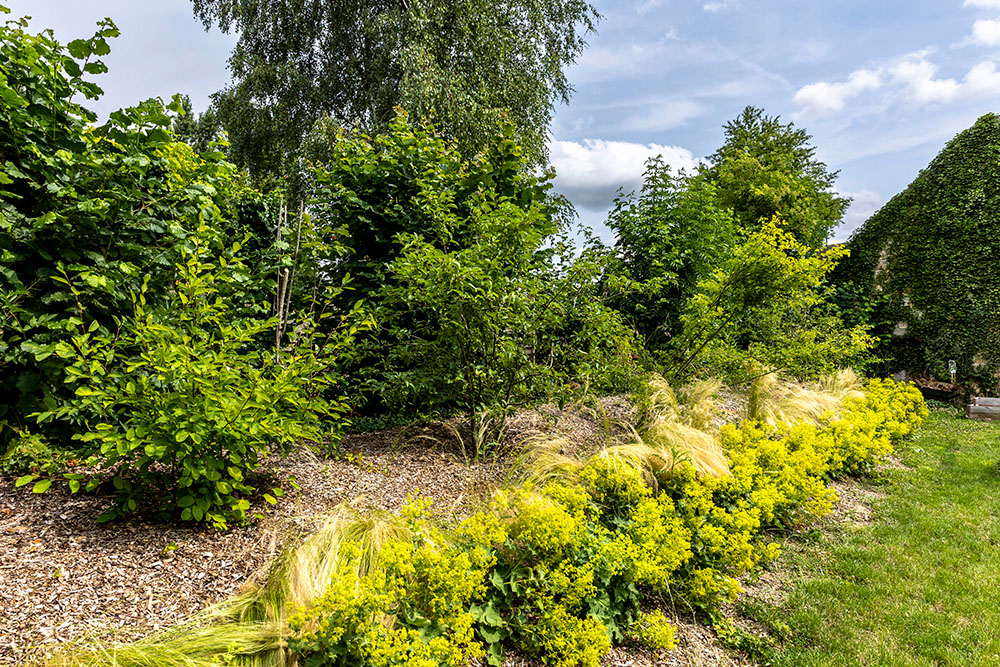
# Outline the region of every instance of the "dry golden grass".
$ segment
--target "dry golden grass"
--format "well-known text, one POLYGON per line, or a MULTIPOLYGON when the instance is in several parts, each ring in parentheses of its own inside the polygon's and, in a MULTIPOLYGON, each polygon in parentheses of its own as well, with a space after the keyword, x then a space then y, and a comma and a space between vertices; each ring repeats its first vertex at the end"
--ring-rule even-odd
MULTIPOLYGON (((695 382, 676 391, 658 374, 650 378, 642 398, 636 427, 631 429, 631 436, 609 444, 593 455, 614 467, 626 466, 637 470, 655 490, 657 477, 669 472, 675 464, 685 461, 691 463, 702 475, 723 476, 729 473, 727 458, 719 443, 714 422, 717 412, 716 396, 723 384, 713 380, 695 382)), ((548 435, 529 438, 523 445, 523 454, 512 471, 518 480, 537 486, 556 481, 573 482, 586 461, 568 454, 576 449, 566 438, 548 435)))
POLYGON ((521 454, 511 468, 508 484, 516 480, 538 488, 550 482, 568 482, 575 481, 577 473, 583 465, 580 459, 567 453, 575 449, 574 445, 567 437, 541 434, 533 436, 524 441, 521 454))
POLYGON ((781 423, 792 424, 799 422, 818 422, 828 415, 837 414, 847 397, 861 395, 861 384, 855 373, 848 368, 823 376, 813 385, 805 385, 789 380, 782 379, 772 372, 756 378, 748 390, 748 418, 773 425, 781 423))
POLYGON ((722 383, 715 380, 703 380, 694 382, 681 388, 676 392, 662 376, 654 375, 649 380, 641 417, 638 424, 638 434, 640 442, 658 452, 658 456, 672 465, 682 459, 690 462, 701 474, 718 477, 729 474, 728 461, 717 437, 717 428, 713 425, 719 408, 716 396, 722 387, 722 383))
POLYGON ((669 456, 670 462, 678 462, 683 459, 691 463, 698 472, 706 476, 721 477, 729 475, 728 459, 715 434, 684 423, 678 419, 660 418, 649 425, 643 434, 643 439, 646 444, 657 451, 665 458, 669 456))

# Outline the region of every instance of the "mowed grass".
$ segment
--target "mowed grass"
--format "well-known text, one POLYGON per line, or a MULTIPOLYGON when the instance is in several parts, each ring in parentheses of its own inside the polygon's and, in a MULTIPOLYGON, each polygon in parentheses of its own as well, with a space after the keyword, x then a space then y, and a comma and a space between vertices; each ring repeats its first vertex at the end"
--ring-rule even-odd
POLYGON ((905 468, 887 470, 865 484, 873 493, 871 522, 842 521, 788 541, 777 564, 779 579, 789 586, 787 598, 759 593, 748 595, 739 605, 740 614, 765 626, 771 635, 757 657, 760 663, 777 666, 918 665, 1000 665, 1000 424, 969 421, 954 413, 941 410, 933 412, 911 440, 896 450, 905 468))

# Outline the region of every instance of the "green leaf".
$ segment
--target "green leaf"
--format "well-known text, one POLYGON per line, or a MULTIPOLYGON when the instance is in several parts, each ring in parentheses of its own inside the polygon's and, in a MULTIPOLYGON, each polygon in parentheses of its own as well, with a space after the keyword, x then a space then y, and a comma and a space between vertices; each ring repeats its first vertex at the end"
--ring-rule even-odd
MULTIPOLYGON (((483 627, 478 627, 478 632, 483 639, 490 644, 495 644, 501 641, 502 637, 501 631, 483 627)), ((499 664, 501 663, 491 663, 489 664, 499 664)))
POLYGON ((71 493, 76 493, 80 490, 81 484, 80 480, 72 479, 68 483, 71 493))
POLYGON ((492 601, 482 610, 484 611, 480 620, 490 626, 497 627, 501 627, 504 623, 503 619, 494 607, 492 601))
POLYGON ((177 502, 178 507, 183 508, 191 507, 195 502, 195 498, 190 495, 186 495, 179 498, 177 502))
POLYGON ((20 487, 24 486, 37 478, 37 475, 32 474, 28 474, 18 478, 15 482, 15 487, 20 487))
POLYGON ((81 60, 87 58, 91 53, 91 48, 89 42, 83 39, 77 39, 67 43, 67 49, 72 57, 81 60))
POLYGON ((43 493, 49 489, 51 485, 52 481, 51 479, 42 479, 37 482, 32 489, 32 493, 43 493))
POLYGON ((262 495, 264 499, 268 504, 275 505, 277 502, 276 498, 275 498, 269 494, 266 493, 262 495))
POLYGON ((490 581, 492 585, 502 592, 506 592, 506 584, 503 578, 498 571, 494 570, 490 576, 490 581))

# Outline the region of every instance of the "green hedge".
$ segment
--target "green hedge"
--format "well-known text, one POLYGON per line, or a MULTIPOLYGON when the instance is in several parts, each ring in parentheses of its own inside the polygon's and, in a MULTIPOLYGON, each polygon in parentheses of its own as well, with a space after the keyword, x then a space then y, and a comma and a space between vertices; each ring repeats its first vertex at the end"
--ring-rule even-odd
POLYGON ((975 383, 981 391, 996 393, 1000 368, 1000 225, 1000 118, 993 113, 982 116, 972 127, 957 135, 903 193, 897 195, 857 231, 848 243, 852 256, 843 262, 835 274, 845 310, 872 322, 883 343, 875 354, 887 360, 883 371, 905 370, 948 378, 947 361, 957 361, 959 381, 975 383), (893 337, 893 331, 899 323, 906 323, 905 335, 893 337))

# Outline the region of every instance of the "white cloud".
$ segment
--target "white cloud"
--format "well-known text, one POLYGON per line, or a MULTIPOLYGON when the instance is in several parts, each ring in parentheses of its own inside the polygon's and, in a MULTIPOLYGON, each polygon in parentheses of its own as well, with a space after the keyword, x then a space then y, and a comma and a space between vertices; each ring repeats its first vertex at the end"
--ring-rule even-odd
POLYGON ((622 125, 623 129, 636 132, 650 132, 671 129, 683 125, 689 120, 700 115, 703 108, 696 102, 689 100, 676 100, 674 101, 657 101, 646 105, 646 109, 625 119, 622 125))
POLYGON ((981 96, 1000 95, 1000 74, 997 70, 996 64, 992 62, 986 61, 978 64, 973 67, 967 75, 965 79, 965 90, 972 96, 981 96))
POLYGON ((867 91, 885 91, 878 98, 877 104, 862 113, 879 109, 883 111, 894 105, 905 105, 911 109, 933 104, 942 104, 1000 95, 1000 74, 997 63, 987 60, 974 64, 960 81, 955 78, 937 78, 939 67, 928 59, 929 50, 909 54, 890 63, 870 69, 860 69, 850 74, 846 81, 838 82, 821 81, 801 87, 795 94, 793 99, 797 107, 791 118, 798 121, 837 114, 847 108, 850 101, 867 91))
POLYGON ((819 62, 830 56, 831 48, 829 42, 810 39, 792 45, 791 61, 795 63, 810 64, 819 62))
POLYGON ((580 142, 553 140, 549 144, 550 160, 556 171, 555 187, 578 207, 594 210, 609 210, 619 187, 627 192, 638 189, 641 185, 646 162, 649 158, 662 155, 666 163, 675 169, 693 170, 700 162, 688 149, 674 146, 588 139, 580 142))
POLYGON ((1000 20, 978 20, 974 22, 972 35, 968 41, 974 44, 978 44, 990 47, 1000 44, 1000 20))
POLYGON ((934 76, 938 69, 936 65, 927 60, 922 53, 908 55, 888 70, 895 82, 903 86, 902 95, 911 101, 922 104, 951 101, 958 97, 961 92, 961 85, 953 78, 935 79, 934 76))
POLYGON ((635 11, 640 14, 642 14, 652 9, 659 8, 664 4, 665 0, 637 0, 635 3, 635 11))
POLYGON ((823 81, 807 85, 798 90, 793 99, 799 109, 794 115, 796 120, 812 118, 838 112, 844 108, 848 100, 857 96, 865 91, 878 89, 884 84, 880 71, 865 69, 861 69, 852 73, 845 82, 832 83, 823 81))
POLYGON ((712 13, 717 13, 734 6, 737 4, 738 0, 714 0, 703 4, 703 10, 712 13))
POLYGON ((1000 0, 965 0, 962 6, 970 7, 974 7, 990 9, 1000 9, 1000 0))
POLYGON ((586 49, 573 67, 570 75, 575 85, 607 81, 615 81, 635 75, 646 74, 656 67, 657 63, 663 62, 668 44, 672 39, 669 33, 655 41, 634 41, 613 46, 594 46, 586 49))

